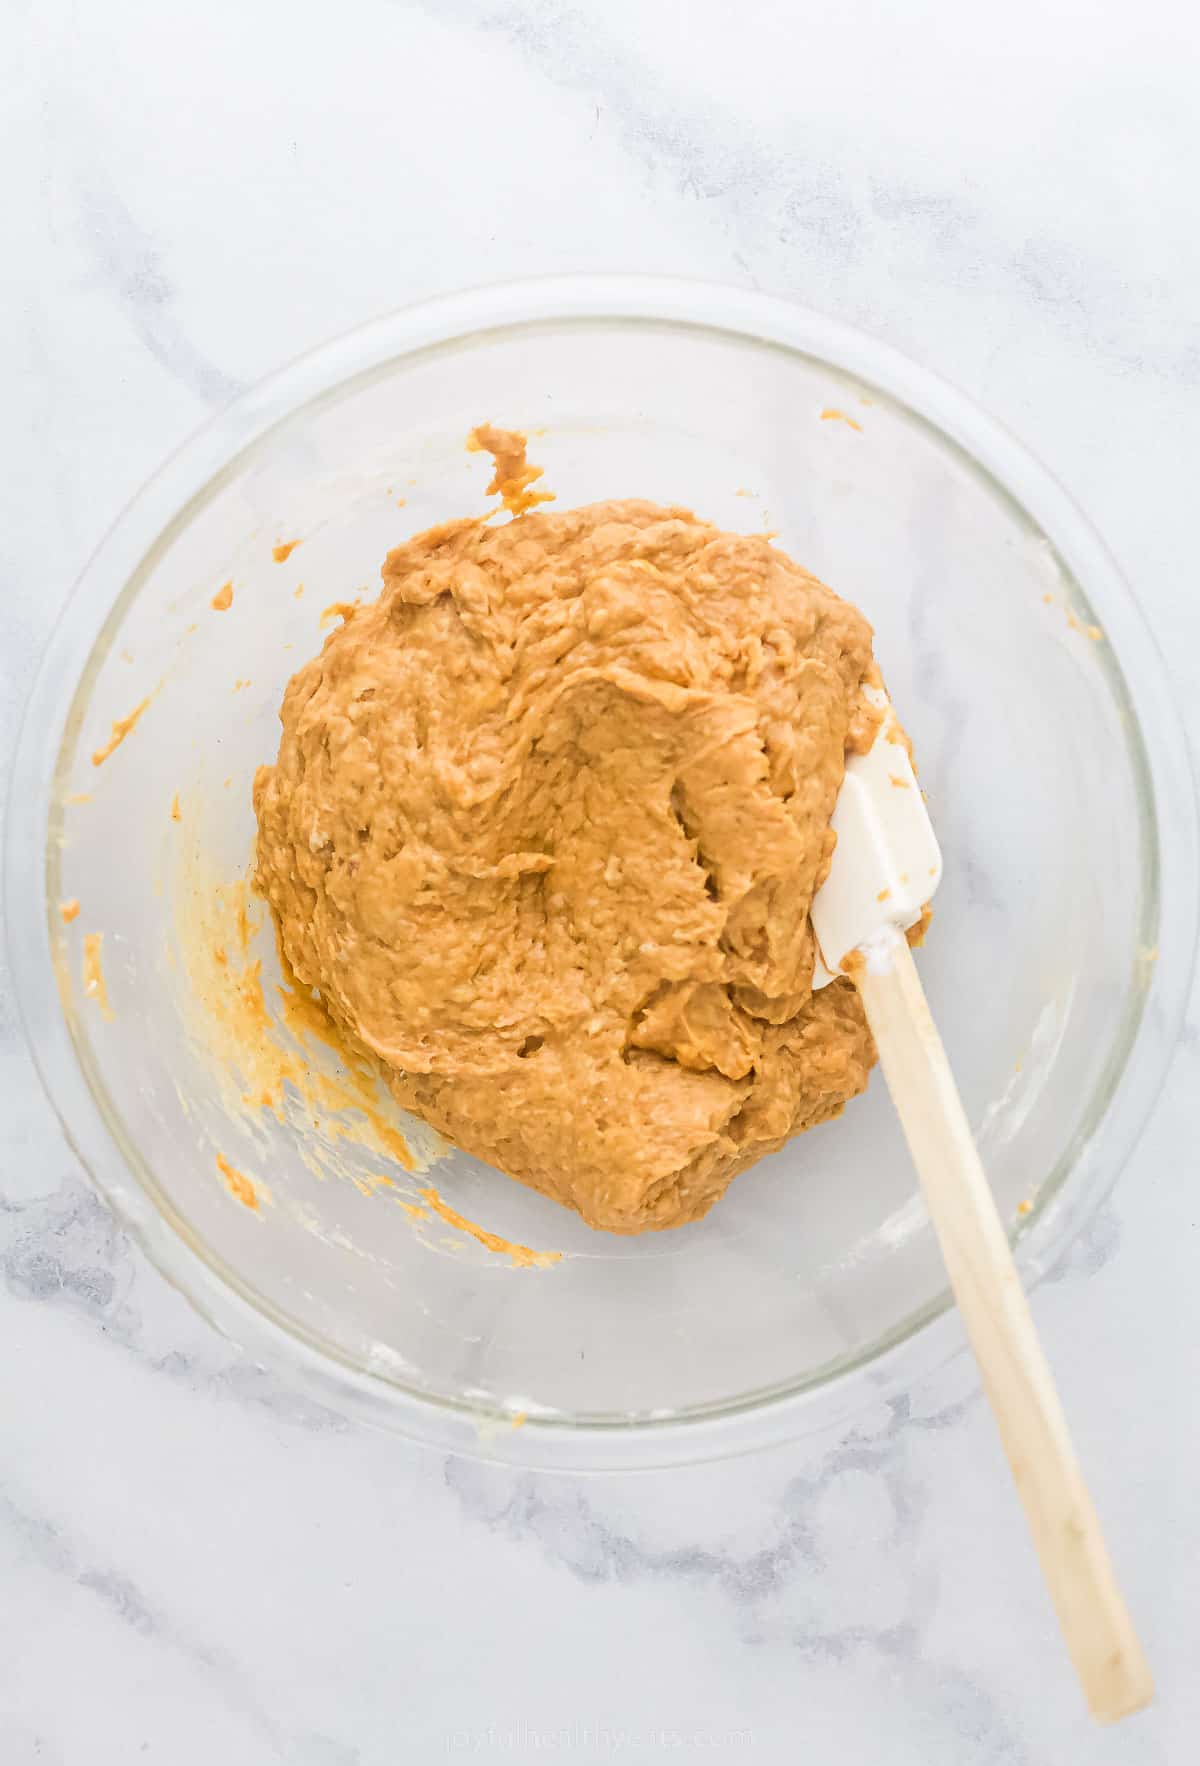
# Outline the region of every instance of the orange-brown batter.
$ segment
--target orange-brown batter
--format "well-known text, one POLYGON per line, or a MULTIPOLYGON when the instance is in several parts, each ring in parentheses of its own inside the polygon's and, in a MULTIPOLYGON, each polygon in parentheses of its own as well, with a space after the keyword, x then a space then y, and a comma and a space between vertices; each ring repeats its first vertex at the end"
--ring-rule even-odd
POLYGON ((395 1097, 465 1149, 575 1209, 593 1226, 626 1233, 673 1226, 702 1216, 737 1173, 799 1131, 835 1115, 865 1084, 874 1053, 856 994, 844 979, 813 995, 809 906, 833 849, 828 825, 849 748, 869 745, 874 719, 860 689, 873 670, 868 622, 763 538, 722 532, 683 510, 629 499, 559 513, 527 512, 503 526, 460 520, 419 535, 389 554, 379 601, 357 609, 287 687, 278 760, 257 775, 258 883, 277 914, 283 948, 297 975, 384 1065, 395 1097))

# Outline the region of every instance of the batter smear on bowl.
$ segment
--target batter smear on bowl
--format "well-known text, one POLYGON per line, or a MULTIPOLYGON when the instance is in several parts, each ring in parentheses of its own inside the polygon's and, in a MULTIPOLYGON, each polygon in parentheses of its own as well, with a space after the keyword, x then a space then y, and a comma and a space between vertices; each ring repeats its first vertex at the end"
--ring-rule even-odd
MULTIPOLYGON (((736 1174, 801 1131, 836 1115, 864 1086, 875 1054, 853 986, 841 979, 813 994, 810 905, 833 851, 829 821, 849 751, 869 748, 877 716, 861 689, 878 681, 867 620, 763 537, 725 533, 685 510, 630 498, 556 513, 528 510, 503 525, 464 519, 422 532, 387 556, 380 599, 356 610, 286 688, 278 761, 256 775, 257 873, 294 972, 381 1062, 396 1098, 462 1148, 574 1209, 592 1226, 628 1234, 678 1225, 706 1214, 736 1174)), ((517 481, 510 433, 480 430, 474 436, 517 481)))

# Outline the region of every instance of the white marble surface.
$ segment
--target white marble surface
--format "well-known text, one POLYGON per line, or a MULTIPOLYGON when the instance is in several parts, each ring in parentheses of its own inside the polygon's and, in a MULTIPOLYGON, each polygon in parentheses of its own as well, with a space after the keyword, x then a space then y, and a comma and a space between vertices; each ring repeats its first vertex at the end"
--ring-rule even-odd
MULTIPOLYGON (((150 0, 5 0, 2 136, 0 746, 10 747, 30 669, 72 580, 112 515, 148 472, 213 408, 287 356, 392 305, 479 279, 550 270, 621 267, 724 278, 791 295, 869 328, 960 383, 1031 443, 1099 521, 1157 624, 1182 696, 1200 689, 1194 526, 1200 434, 1200 113, 1194 105, 1200 26, 1184 0, 1011 0, 1003 7, 764 0, 344 0, 340 7, 220 0, 185 9, 150 0)), ((982 1401, 938 1381, 837 1439, 692 1473, 573 1481, 450 1462, 320 1413, 212 1334, 163 1286, 90 1191, 39 1093, 0 980, 0 1761, 5 1766, 212 1766, 383 1766, 453 1757, 871 1763, 1184 1763, 1200 1736, 1200 1431, 1195 1383, 1200 1215, 1195 1179, 1200 1018, 1194 1010, 1164 1098, 1114 1198, 1035 1304, 1161 1686, 1156 1708, 1114 1732, 1092 1730, 1065 1664, 982 1401)))

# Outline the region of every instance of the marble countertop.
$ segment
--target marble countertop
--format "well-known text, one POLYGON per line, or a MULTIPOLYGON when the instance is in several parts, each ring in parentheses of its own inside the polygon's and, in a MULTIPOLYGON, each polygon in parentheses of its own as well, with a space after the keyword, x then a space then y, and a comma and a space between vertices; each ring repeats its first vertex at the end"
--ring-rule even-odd
MULTIPOLYGON (((391 306, 478 280, 558 269, 635 269, 724 279, 791 296, 869 329, 960 384, 1028 441, 1098 521, 1156 624, 1182 699, 1200 692, 1194 524, 1200 436, 1200 114, 1194 101, 1200 25, 1185 4, 1013 0, 1004 8, 706 0, 351 0, 337 8, 215 0, 185 13, 152 0, 14 0, 5 10, 4 192, 0 572, 0 752, 10 750, 29 674, 73 579, 117 508, 196 423, 284 358, 391 306)), ((1161 1689, 1154 1709, 1110 1732, 1090 1726, 1065 1660, 987 1413, 959 1367, 835 1437, 691 1472, 573 1480, 446 1459, 328 1416, 210 1332, 147 1265, 88 1186, 41 1095, 0 977, 0 1761, 6 1766, 392 1765, 451 1757, 808 1762, 841 1766, 1175 1765, 1194 1757, 1200 1728, 1200 1408, 1196 1396, 1200 1014, 1194 1005, 1161 1103, 1113 1197, 1034 1304, 1161 1689)))

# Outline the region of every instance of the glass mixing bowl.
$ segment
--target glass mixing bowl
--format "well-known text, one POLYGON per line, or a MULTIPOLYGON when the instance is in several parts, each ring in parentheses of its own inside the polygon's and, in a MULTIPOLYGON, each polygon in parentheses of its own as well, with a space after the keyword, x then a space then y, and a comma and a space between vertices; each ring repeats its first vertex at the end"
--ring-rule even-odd
POLYGON ((277 711, 287 678, 320 644, 326 604, 373 592, 388 547, 430 523, 483 510, 487 459, 464 451, 466 432, 483 419, 526 429, 560 506, 629 495, 685 504, 723 527, 772 530, 791 555, 867 612, 890 689, 913 738, 947 867, 921 969, 1027 1280, 1046 1267, 1116 1175, 1165 1073, 1190 975, 1197 903, 1195 812, 1185 745, 1154 644, 1092 529, 1024 451, 954 391, 877 343, 795 307, 731 289, 625 278, 586 278, 486 289, 396 313, 299 361, 218 416, 150 482, 100 548, 61 621, 34 691, 15 766, 7 870, 12 959, 22 1010, 47 1088, 84 1163, 165 1274, 229 1335, 306 1379, 318 1395, 443 1446, 552 1465, 634 1466, 718 1455, 792 1435, 904 1379, 957 1342, 938 1252, 881 1078, 844 1114, 744 1175, 703 1223, 634 1240, 604 1235, 371 1102, 321 1041, 274 1023, 284 1010, 270 935, 236 924, 253 835, 251 778, 277 745, 277 711), (457 1227, 445 1210, 560 1260, 523 1267, 457 1227), (277 1115, 255 1103, 262 1061, 273 1068, 277 1115), (100 767, 92 758, 145 699, 140 717, 100 767), (433 1166, 406 1171, 395 1129, 433 1166), (86 982, 89 959, 102 970, 108 1006, 86 982))

